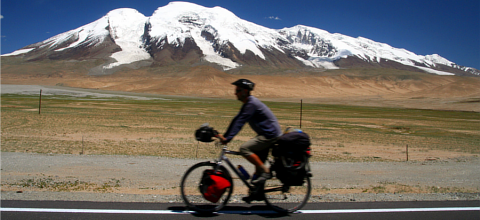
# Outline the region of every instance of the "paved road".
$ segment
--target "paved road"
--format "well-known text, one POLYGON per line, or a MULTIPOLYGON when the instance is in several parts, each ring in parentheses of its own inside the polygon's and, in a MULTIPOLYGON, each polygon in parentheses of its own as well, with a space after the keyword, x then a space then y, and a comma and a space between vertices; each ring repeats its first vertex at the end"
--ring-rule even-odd
POLYGON ((408 219, 412 220, 421 219, 480 219, 480 201, 455 201, 433 202, 378 202, 338 203, 321 203, 307 204, 301 212, 289 215, 279 215, 269 209, 264 205, 231 204, 219 212, 210 216, 201 216, 196 213, 185 210, 185 205, 176 203, 171 204, 165 203, 123 203, 55 201, 22 201, 6 200, 1 202, 1 218, 10 220, 21 219, 136 219, 191 219, 209 217, 220 219, 238 220, 247 218, 252 219, 277 218, 282 219, 400 219, 408 219))

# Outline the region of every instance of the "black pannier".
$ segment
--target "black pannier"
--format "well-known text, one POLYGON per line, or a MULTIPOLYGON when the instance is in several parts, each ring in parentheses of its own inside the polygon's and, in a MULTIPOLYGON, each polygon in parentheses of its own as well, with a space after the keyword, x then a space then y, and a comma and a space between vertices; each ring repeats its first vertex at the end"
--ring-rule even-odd
POLYGON ((310 169, 308 162, 308 158, 310 157, 310 137, 305 133, 300 130, 296 130, 291 132, 283 134, 279 139, 273 149, 272 154, 275 158, 275 161, 272 167, 276 174, 276 177, 286 185, 293 186, 302 186, 307 175, 311 176, 310 169))
POLYGON ((279 137, 278 141, 277 141, 272 153, 274 157, 281 156, 293 156, 303 154, 309 156, 310 152, 310 137, 302 131, 298 130, 286 133, 279 137))

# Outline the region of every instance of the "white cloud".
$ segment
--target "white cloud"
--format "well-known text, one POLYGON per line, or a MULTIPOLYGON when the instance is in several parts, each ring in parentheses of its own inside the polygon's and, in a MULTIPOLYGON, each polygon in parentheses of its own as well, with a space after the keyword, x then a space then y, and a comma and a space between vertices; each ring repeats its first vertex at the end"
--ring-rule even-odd
POLYGON ((3 19, 3 15, 0 15, 0 19, 3 19))
POLYGON ((268 19, 275 20, 282 20, 277 16, 269 16, 268 19))

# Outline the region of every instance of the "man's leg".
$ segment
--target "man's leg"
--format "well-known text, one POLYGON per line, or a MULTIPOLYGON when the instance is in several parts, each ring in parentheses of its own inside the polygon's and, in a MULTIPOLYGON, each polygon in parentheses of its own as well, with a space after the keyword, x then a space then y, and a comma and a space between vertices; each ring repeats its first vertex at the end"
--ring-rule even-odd
POLYGON ((265 166, 261 158, 255 152, 259 152, 263 154, 265 150, 268 150, 270 146, 274 143, 275 140, 265 138, 265 137, 260 135, 253 138, 241 145, 239 150, 242 156, 255 166, 257 175, 259 175, 264 172, 269 172, 269 168, 265 166))
POLYGON ((261 175, 259 174, 263 172, 265 173, 269 173, 270 171, 268 167, 267 168, 257 154, 253 153, 247 156, 244 156, 249 162, 255 165, 256 169, 256 170, 257 175, 261 175))
POLYGON ((264 182, 266 179, 270 179, 271 177, 269 168, 265 166, 261 158, 253 152, 261 152, 270 148, 270 146, 278 139, 276 138, 272 139, 268 139, 260 135, 246 142, 240 147, 240 151, 243 156, 251 163, 255 165, 256 169, 256 173, 259 178, 255 180, 252 180, 252 183, 256 184, 260 182, 264 182))

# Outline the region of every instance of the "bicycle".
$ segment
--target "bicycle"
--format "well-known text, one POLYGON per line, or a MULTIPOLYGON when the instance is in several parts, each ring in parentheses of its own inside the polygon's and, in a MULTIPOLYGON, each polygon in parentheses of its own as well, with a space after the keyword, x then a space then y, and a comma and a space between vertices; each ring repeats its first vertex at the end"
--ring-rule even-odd
POLYGON ((222 150, 217 160, 213 162, 209 161, 201 162, 194 165, 187 170, 182 178, 180 186, 181 196, 188 208, 192 209, 197 212, 206 213, 216 212, 224 208, 229 201, 233 192, 233 179, 228 170, 223 164, 225 162, 228 166, 249 189, 249 196, 243 199, 248 203, 255 201, 263 201, 272 209, 280 213, 292 213, 302 208, 307 202, 310 197, 311 187, 310 175, 305 175, 302 186, 291 186, 283 184, 280 180, 276 178, 276 171, 273 166, 275 162, 269 161, 271 167, 272 179, 267 180, 263 186, 256 189, 234 165, 227 157, 228 154, 235 155, 241 155, 236 151, 232 151, 228 150, 226 145, 222 145, 222 150), (215 204, 204 198, 199 189, 200 182, 204 171, 208 169, 216 171, 221 171, 226 179, 232 184, 215 204))

